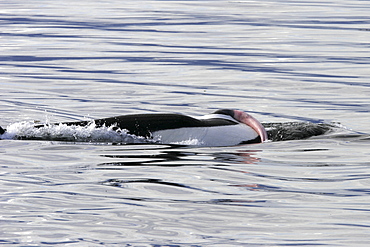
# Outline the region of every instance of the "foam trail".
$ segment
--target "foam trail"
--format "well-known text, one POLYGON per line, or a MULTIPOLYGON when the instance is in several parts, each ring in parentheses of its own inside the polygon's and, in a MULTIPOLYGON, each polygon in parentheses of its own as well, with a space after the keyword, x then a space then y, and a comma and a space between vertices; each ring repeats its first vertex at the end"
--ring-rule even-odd
POLYGON ((105 127, 107 126, 97 127, 93 121, 88 126, 69 126, 65 124, 47 125, 43 127, 35 128, 34 123, 30 122, 20 122, 11 124, 6 128, 7 130, 4 134, 0 136, 0 139, 20 139, 43 140, 57 140, 64 141, 87 142, 100 142, 123 143, 147 143, 151 141, 143 137, 137 137, 137 136, 128 134, 126 130, 118 130, 114 128, 116 126, 105 127))

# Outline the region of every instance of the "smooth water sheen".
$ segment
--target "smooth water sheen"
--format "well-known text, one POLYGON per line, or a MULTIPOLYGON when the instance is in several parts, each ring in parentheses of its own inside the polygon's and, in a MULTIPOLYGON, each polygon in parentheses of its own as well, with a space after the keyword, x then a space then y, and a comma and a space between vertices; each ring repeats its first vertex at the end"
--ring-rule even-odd
POLYGON ((340 122, 346 131, 308 139, 226 147, 206 147, 148 144, 116 145, 104 142, 80 142, 0 140, 0 245, 15 246, 279 246, 368 246, 370 242, 370 123, 370 54, 370 1, 341 0, 337 1, 268 0, 264 1, 38 1, 12 1, 0 2, 0 96, 0 126, 5 128, 20 123, 73 121, 136 113, 162 112, 204 115, 221 108, 246 110, 262 122, 308 121, 313 122, 340 122))

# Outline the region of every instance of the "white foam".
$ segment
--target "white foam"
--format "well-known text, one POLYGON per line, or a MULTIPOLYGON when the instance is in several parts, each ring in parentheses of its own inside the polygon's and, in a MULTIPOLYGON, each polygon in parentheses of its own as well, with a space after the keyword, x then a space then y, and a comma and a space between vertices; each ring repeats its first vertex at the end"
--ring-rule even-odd
POLYGON ((203 146, 204 143, 197 139, 189 139, 187 140, 175 142, 170 142, 169 144, 181 145, 192 146, 203 146))
POLYGON ((118 130, 113 128, 116 126, 102 127, 97 127, 93 121, 88 126, 69 126, 65 124, 47 125, 43 127, 35 128, 33 122, 20 122, 11 124, 5 129, 7 130, 4 134, 0 136, 1 139, 28 139, 51 140, 75 141, 78 142, 107 142, 130 143, 146 143, 151 141, 143 137, 138 137, 134 135, 128 134, 126 130, 118 130))

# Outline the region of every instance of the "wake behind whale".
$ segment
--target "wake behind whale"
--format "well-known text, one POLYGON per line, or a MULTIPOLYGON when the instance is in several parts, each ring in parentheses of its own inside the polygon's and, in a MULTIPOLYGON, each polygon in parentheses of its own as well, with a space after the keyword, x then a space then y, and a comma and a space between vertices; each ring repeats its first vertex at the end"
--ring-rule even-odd
POLYGON ((325 134, 337 128, 334 124, 319 124, 304 122, 272 123, 261 123, 250 115, 241 111, 223 109, 202 117, 191 117, 179 114, 142 114, 128 115, 102 119, 74 122, 35 125, 34 123, 26 122, 15 123, 8 126, 6 130, 0 129, 0 139, 39 140, 99 143, 97 142, 113 143, 132 144, 141 143, 153 143, 186 145, 207 146, 229 146, 241 144, 247 144, 258 143, 268 141, 275 141, 298 140, 325 134))

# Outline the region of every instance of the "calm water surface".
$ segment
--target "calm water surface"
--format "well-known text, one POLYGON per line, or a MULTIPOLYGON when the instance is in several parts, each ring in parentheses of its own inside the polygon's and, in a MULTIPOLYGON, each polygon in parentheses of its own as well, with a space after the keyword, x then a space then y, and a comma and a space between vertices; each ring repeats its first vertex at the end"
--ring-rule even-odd
POLYGON ((264 122, 306 121, 317 122, 340 122, 347 130, 313 139, 215 148, 160 145, 125 145, 5 140, 0 140, 0 243, 9 246, 303 246, 368 246, 370 242, 370 123, 370 54, 370 2, 350 0, 330 1, 119 1, 15 1, 0 2, 0 88, 0 125, 4 127, 22 121, 69 121, 135 113, 158 112, 173 112, 202 116, 220 108, 242 109, 264 122))

